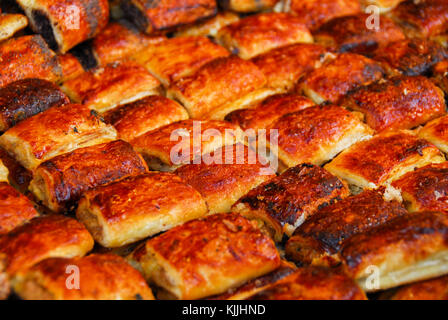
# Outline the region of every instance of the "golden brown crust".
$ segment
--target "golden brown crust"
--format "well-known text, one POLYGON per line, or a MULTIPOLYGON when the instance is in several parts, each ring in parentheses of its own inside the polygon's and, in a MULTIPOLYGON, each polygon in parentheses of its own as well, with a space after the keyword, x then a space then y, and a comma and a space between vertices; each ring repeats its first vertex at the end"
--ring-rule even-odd
POLYGON ((14 287, 16 292, 22 299, 29 300, 122 300, 154 300, 152 292, 139 272, 133 268, 122 258, 116 255, 110 254, 93 254, 88 256, 79 258, 53 258, 47 259, 34 266, 16 281, 14 287), (70 276, 76 274, 73 272, 79 272, 79 283, 77 283, 73 280, 71 284, 74 288, 68 288, 67 285, 70 276), (79 289, 75 288, 79 284, 79 289))
POLYGON ((2 14, 0 11, 0 41, 6 40, 7 39, 11 37, 18 31, 24 28, 28 25, 28 20, 25 15, 19 14, 2 14))
POLYGON ((223 11, 225 12, 220 12, 215 16, 211 18, 204 21, 199 22, 192 25, 186 25, 180 28, 176 31, 175 36, 206 36, 215 37, 220 29, 225 26, 239 20, 239 16, 235 13, 228 11, 223 11))
POLYGON ((6 255, 0 253, 0 300, 3 300, 8 298, 10 291, 10 287, 9 278, 6 272, 5 273, 7 261, 6 260, 6 255))
POLYGON ((321 209, 306 221, 295 231, 293 236, 288 241, 285 248, 287 256, 294 261, 301 264, 324 265, 333 265, 339 263, 338 254, 344 241, 357 234, 362 233, 371 228, 381 225, 390 220, 396 217, 407 214, 407 212, 398 201, 394 200, 390 201, 384 201, 382 191, 371 190, 367 190, 359 194, 344 199, 321 209))
POLYGON ((84 73, 84 69, 81 63, 76 56, 70 53, 65 53, 67 54, 58 55, 59 64, 60 64, 62 72, 62 77, 61 82, 65 82, 74 78, 75 78, 83 73, 84 73))
POLYGON ((380 81, 369 85, 369 86, 356 89, 348 94, 340 104, 350 109, 364 113, 367 124, 377 132, 385 130, 402 129, 410 129, 425 123, 430 120, 437 118, 445 114, 445 102, 444 93, 438 88, 427 78, 420 76, 414 77, 402 76, 398 76, 389 79, 380 81))
POLYGON ((191 186, 185 183, 176 175, 169 173, 150 172, 144 175, 131 177, 85 192, 80 201, 77 211, 77 218, 84 223, 97 242, 106 247, 119 247, 148 237, 169 229, 190 220, 202 217, 207 213, 207 206, 199 193, 191 186))
POLYGON ((428 140, 436 146, 441 150, 446 153, 448 153, 448 116, 444 116, 437 119, 431 121, 418 131, 418 135, 420 138, 428 140))
POLYGON ((445 94, 448 94, 448 60, 444 60, 434 65, 432 71, 435 83, 443 90, 444 90, 445 94))
POLYGON ((350 91, 359 86, 367 85, 382 78, 384 74, 384 69, 376 62, 361 55, 349 53, 344 53, 337 56, 334 60, 328 61, 321 67, 312 71, 297 83, 296 91, 303 92, 317 103, 321 103, 327 101, 337 103, 340 98, 350 91))
POLYGON ((0 131, 5 131, 14 126, 21 121, 26 119, 36 114, 44 111, 52 107, 57 107, 71 102, 67 96, 60 90, 58 86, 48 81, 39 79, 23 79, 11 83, 4 87, 0 87, 0 131))
POLYGON ((8 182, 9 169, 4 165, 2 160, 0 160, 0 182, 8 182))
POLYGON ((2 71, 0 77, 0 87, 4 86, 15 81, 28 78, 38 78, 48 80, 54 82, 58 81, 63 74, 56 55, 48 47, 43 38, 39 35, 29 35, 10 39, 0 43, 0 55, 2 58, 0 61, 0 68, 2 71))
POLYGON ((189 118, 187 111, 180 105, 176 102, 162 96, 152 95, 128 104, 120 106, 105 113, 103 116, 106 122, 112 124, 118 132, 119 138, 124 140, 129 141, 148 132, 163 126, 179 121, 185 120, 189 118))
POLYGON ((262 11, 267 10, 273 7, 280 0, 218 0, 218 2, 222 8, 233 11, 245 13, 262 11))
POLYGON ((11 185, 22 193, 26 193, 28 190, 28 185, 32 178, 32 172, 23 167, 22 165, 7 153, 4 149, 0 148, 0 159, 3 164, 8 170, 8 181, 11 185))
POLYGON ((231 52, 238 55, 244 59, 249 59, 257 55, 268 51, 275 48, 294 43, 311 43, 313 39, 309 31, 299 18, 286 13, 263 13, 244 18, 239 21, 226 26, 219 31, 217 36, 218 42, 228 49, 231 52))
POLYGON ((276 241, 280 241, 284 234, 291 236, 295 229, 316 212, 319 208, 340 200, 350 194, 346 185, 336 177, 319 167, 307 164, 301 164, 286 171, 279 176, 272 179, 251 190, 234 205, 231 209, 251 219, 261 220, 267 227, 276 241))
POLYGON ((222 293, 229 289, 274 270, 280 265, 280 258, 273 242, 249 221, 236 213, 212 215, 204 219, 191 221, 147 241, 141 252, 134 256, 140 264, 147 279, 168 291, 179 299, 196 299, 222 293))
POLYGON ((420 282, 403 287, 399 289, 395 292, 391 298, 391 300, 448 300, 448 276, 438 278, 434 279, 420 282))
POLYGON ((50 215, 35 218, 28 223, 18 228, 7 234, 0 237, 0 252, 6 255, 8 264, 6 269, 7 273, 11 276, 24 271, 42 260, 52 257, 67 257, 67 258, 84 255, 93 248, 94 241, 89 233, 82 224, 71 218, 60 215, 50 215))

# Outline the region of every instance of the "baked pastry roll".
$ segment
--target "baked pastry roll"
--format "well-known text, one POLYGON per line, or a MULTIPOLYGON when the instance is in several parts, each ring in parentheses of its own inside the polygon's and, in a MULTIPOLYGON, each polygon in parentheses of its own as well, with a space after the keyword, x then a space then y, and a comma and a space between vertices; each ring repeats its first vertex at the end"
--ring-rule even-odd
POLYGON ((62 77, 61 82, 65 82, 72 79, 77 77, 83 73, 85 71, 83 66, 80 61, 74 54, 70 53, 65 53, 67 54, 58 55, 59 64, 60 64, 62 72, 62 77))
POLYGON ((384 190, 366 190, 356 195, 348 197, 329 206, 322 208, 302 224, 288 241, 285 247, 288 258, 299 264, 325 265, 332 266, 336 265, 340 262, 338 255, 345 240, 355 235, 385 223, 393 218, 407 214, 406 209, 395 199, 388 201, 384 199, 384 190))
POLYGON ((406 173, 428 164, 444 162, 445 160, 443 156, 437 148, 426 140, 420 139, 411 131, 402 130, 394 132, 386 132, 376 135, 370 140, 359 142, 344 151, 329 163, 325 167, 328 171, 345 180, 351 185, 361 188, 376 188, 380 186, 384 186, 397 179, 406 173))
POLYGON ((246 109, 242 109, 234 111, 228 114, 224 119, 240 126, 243 130, 252 129, 257 132, 260 130, 268 128, 271 124, 284 115, 291 113, 313 106, 314 104, 309 98, 295 94, 278 94, 267 98, 261 102, 251 106, 246 109))
POLYGON ((131 61, 125 61, 112 64, 86 72, 75 78, 64 83, 62 89, 70 98, 74 102, 81 103, 98 112, 102 113, 114 108, 118 105, 132 102, 149 95, 161 93, 161 89, 160 82, 143 67, 136 63, 131 61))
POLYGON ((322 168, 308 164, 301 164, 286 171, 279 176, 272 179, 251 190, 236 203, 232 208, 232 210, 239 213, 248 218, 257 220, 262 224, 262 228, 269 232, 277 242, 282 240, 283 234, 291 236, 296 228, 298 227, 311 216, 321 207, 326 206, 343 198, 350 195, 346 184, 322 168))
POLYGON ((16 0, 25 12, 30 21, 30 25, 34 32, 41 34, 51 49, 62 53, 66 52, 78 44, 97 35, 101 29, 105 27, 109 19, 109 9, 108 0, 16 0))
POLYGON ((0 182, 7 182, 8 180, 9 171, 7 167, 4 165, 2 160, 0 160, 0 182))
POLYGON ((304 268, 300 268, 292 274, 282 279, 272 286, 248 298, 248 300, 367 300, 366 296, 356 282, 338 270, 319 267, 308 267, 304 268))
POLYGON ((153 95, 118 107, 105 113, 103 116, 106 122, 112 124, 117 131, 120 138, 126 141, 130 141, 135 138, 157 128, 179 121, 185 120, 189 118, 187 111, 181 105, 174 101, 162 96, 153 95))
POLYGON ((433 70, 432 68, 433 78, 434 82, 446 93, 444 94, 448 94, 448 60, 444 60, 434 65, 433 70))
POLYGON ((292 89, 297 80, 304 74, 312 70, 321 66, 327 55, 327 50, 322 46, 314 44, 293 44, 274 49, 253 58, 252 61, 264 74, 267 80, 267 87, 283 89, 287 91, 292 89))
POLYGON ((169 173, 150 172, 146 174, 131 177, 85 192, 81 199, 76 213, 77 217, 87 228, 91 233, 96 241, 105 247, 120 247, 170 229, 187 221, 205 216, 207 212, 207 207, 199 192, 189 185, 185 183, 176 175, 169 173))
POLYGON ((109 254, 93 254, 85 257, 69 258, 53 258, 47 259, 35 265, 15 281, 14 288, 15 292, 23 299, 28 300, 154 300, 153 294, 140 273, 129 265, 126 260, 117 255, 109 254), (73 281, 73 285, 79 285, 79 289, 67 288, 68 277, 73 274, 72 270, 79 272, 79 284, 73 281))
POLYGON ((62 72, 56 54, 50 50, 44 40, 40 35, 30 35, 7 40, 0 43, 0 55, 2 58, 0 61, 0 70, 2 70, 0 77, 0 87, 4 86, 15 81, 28 78, 38 78, 54 82, 59 81, 62 75, 62 72))
POLYGON ((159 128, 142 135, 131 141, 136 151, 142 154, 151 169, 161 171, 173 171, 179 166, 193 162, 198 163, 202 162, 202 156, 208 154, 214 150, 227 145, 232 145, 239 142, 243 142, 243 134, 240 128, 236 125, 223 121, 196 121, 192 119, 173 123, 159 128))
POLYGON ((383 79, 368 86, 355 89, 344 98, 341 104, 349 109, 362 112, 365 116, 366 123, 377 132, 394 129, 410 129, 418 126, 445 114, 445 100, 443 91, 434 85, 434 83, 427 78, 422 76, 411 77, 405 76, 398 76, 385 80, 383 79))
POLYGON ((72 209, 81 196, 83 192, 128 176, 141 174, 147 172, 147 167, 140 155, 136 153, 130 144, 121 140, 117 140, 111 142, 77 149, 71 152, 55 157, 40 164, 34 171, 34 176, 29 188, 36 198, 52 211, 59 212, 72 209))
POLYGON ((446 201, 448 193, 448 162, 442 162, 444 163, 432 164, 407 173, 398 180, 394 181, 393 186, 401 191, 402 196, 408 210, 412 212, 415 211, 437 211, 448 212, 448 202, 446 201))
POLYGON ((437 278, 419 282, 405 286, 399 289, 392 295, 391 300, 448 300, 448 276, 444 276, 437 278))
POLYGON ((168 97, 178 101, 186 108, 192 118, 199 119, 207 119, 204 117, 207 113, 215 111, 221 107, 227 109, 225 105, 234 101, 242 98, 264 87, 267 82, 263 74, 252 62, 244 60, 235 56, 216 59, 204 65, 190 76, 180 79, 172 84, 167 93, 168 97))
POLYGON ((228 51, 222 47, 214 43, 206 37, 200 36, 192 36, 188 37, 178 37, 165 40, 155 45, 151 45, 133 57, 135 60, 149 70, 164 86, 168 86, 173 82, 192 74, 202 66, 208 62, 220 57, 225 57, 229 55, 228 51))
POLYGON ((448 3, 444 0, 426 0, 420 1, 406 0, 397 6, 391 13, 392 17, 401 24, 407 35, 409 38, 416 37, 425 38, 448 32, 448 3))
POLYGON ((26 168, 31 170, 35 168, 42 162, 63 153, 69 152, 77 148, 88 146, 112 140, 116 138, 116 132, 113 127, 102 122, 99 117, 84 105, 68 104, 58 107, 53 107, 22 121, 5 132, 0 138, 0 146, 13 156, 26 168))
POLYGON ((318 165, 321 165, 334 157, 343 150, 357 142, 371 137, 372 130, 359 119, 356 114, 352 113, 341 107, 333 105, 328 105, 324 106, 312 106, 296 112, 284 115, 274 122, 268 127, 267 138, 271 151, 277 154, 282 163, 286 167, 292 167, 298 164, 307 162, 318 165))
POLYGON ((39 215, 30 200, 5 182, 0 182, 0 235, 5 234, 18 227, 24 224, 33 218, 39 215))
POLYGON ((0 254, 4 254, 7 258, 7 265, 6 272, 11 276, 21 273, 35 264, 45 259, 52 257, 65 257, 69 258, 79 256, 83 256, 93 248, 94 242, 91 236, 85 227, 80 223, 74 219, 61 215, 50 215, 35 218, 26 224, 18 228, 7 234, 0 237, 0 254))
POLYGON ((217 11, 217 5, 215 0, 164 0, 155 2, 151 0, 122 0, 122 9, 126 17, 135 24, 139 29, 148 34, 158 30, 162 30, 175 27, 181 25, 189 24, 202 19, 215 15, 217 11))
POLYGON ((313 38, 309 31, 299 18, 286 13, 263 13, 246 17, 237 22, 227 25, 218 32, 217 38, 218 42, 228 49, 232 53, 237 55, 244 59, 249 59, 257 55, 268 51, 275 48, 294 43, 309 43, 313 42, 313 38))
POLYGON ((0 41, 5 40, 11 37, 18 31, 24 28, 28 25, 28 20, 24 15, 18 14, 2 14, 0 11, 0 41))
POLYGON ((437 119, 431 121, 418 131, 418 135, 419 137, 428 141, 432 143, 445 153, 448 153, 448 116, 444 116, 437 119))
POLYGON ((201 22, 190 25, 183 26, 179 27, 175 34, 176 37, 185 36, 204 36, 215 37, 220 29, 227 25, 237 21, 240 19, 237 14, 229 11, 223 11, 225 12, 220 12, 215 16, 211 18, 201 22))
POLYGON ((384 16, 381 17, 381 21, 378 30, 366 27, 366 23, 371 15, 361 14, 346 16, 335 18, 322 25, 313 34, 315 41, 325 46, 336 50, 340 52, 351 52, 363 54, 371 53, 372 51, 389 43, 405 39, 405 35, 398 25, 397 25, 390 19, 384 16))
POLYGON ((420 212, 416 213, 410 213, 396 218, 383 225, 374 228, 350 238, 344 243, 341 253, 341 257, 347 274, 356 280, 365 291, 373 291, 386 289, 447 274, 448 270, 447 258, 448 252, 446 237, 448 230, 448 217, 445 213, 435 212, 420 212), (369 278, 372 274, 372 266, 376 266, 378 281, 371 282, 369 278))
POLYGON ((224 9, 233 11, 237 12, 246 13, 264 11, 273 8, 279 0, 222 0, 218 0, 219 5, 224 9))
POLYGON ((36 114, 44 111, 52 107, 57 107, 71 102, 67 96, 60 90, 58 86, 48 81, 39 79, 23 79, 11 83, 5 86, 0 88, 0 131, 5 131, 14 126, 18 123, 36 114))
POLYGON ((231 288, 239 286, 245 282, 270 272, 280 266, 280 257, 272 240, 261 232, 252 222, 237 214, 230 213, 226 214, 215 214, 203 219, 190 221, 148 241, 131 255, 130 259, 139 265, 146 279, 165 290, 172 297, 179 299, 197 299, 222 293, 231 288))
POLYGON ((448 58, 448 51, 436 42, 424 39, 410 39, 390 43, 384 47, 377 50, 373 53, 373 59, 379 62, 386 70, 390 74, 401 74, 410 76, 423 75, 429 72, 433 65, 441 61, 448 58))
POLYGON ((181 177, 183 181, 190 185, 200 192, 206 202, 210 213, 222 213, 229 212, 232 205, 250 190, 267 181, 275 176, 275 172, 267 166, 264 160, 259 159, 257 153, 243 144, 239 143, 234 145, 219 148, 209 154, 205 160, 198 164, 187 164, 177 169, 174 173, 181 177))
POLYGON ((335 58, 324 63, 321 67, 314 70, 303 77, 297 84, 296 91, 302 92, 318 104, 328 101, 335 103, 345 94, 359 86, 367 85, 382 78, 385 72, 381 66, 376 62, 370 59, 360 55, 351 53, 342 53, 335 58))
POLYGON ((405 0, 360 0, 362 6, 365 8, 370 7, 368 6, 373 5, 379 8, 381 13, 389 12, 389 11, 393 9, 399 4, 405 0))
POLYGON ((23 167, 20 163, 7 153, 8 152, 0 147, 0 162, 4 163, 0 167, 0 181, 8 181, 11 185, 22 193, 26 194, 28 191, 28 185, 32 178, 32 172, 29 170, 23 167))

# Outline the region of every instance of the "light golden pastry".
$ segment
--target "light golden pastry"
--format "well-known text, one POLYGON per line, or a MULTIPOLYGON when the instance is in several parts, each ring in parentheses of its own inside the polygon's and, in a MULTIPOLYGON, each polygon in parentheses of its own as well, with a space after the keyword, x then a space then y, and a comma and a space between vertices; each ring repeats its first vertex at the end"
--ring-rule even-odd
POLYGON ((80 60, 72 53, 68 53, 64 54, 58 55, 58 59, 62 72, 62 77, 61 82, 65 82, 72 79, 77 77, 83 73, 85 71, 83 66, 80 60))
POLYGON ((25 15, 19 14, 4 14, 0 13, 0 41, 6 40, 11 37, 17 32, 24 28, 28 25, 28 20, 25 15))
POLYGON ((279 0, 218 0, 218 2, 223 9, 229 10, 238 12, 245 13, 255 12, 268 10, 274 7, 279 0))
POLYGON ((398 289, 392 296, 390 299, 393 300, 448 300, 448 276, 444 276, 437 278, 423 281, 408 285, 398 289))
POLYGON ((5 271, 7 262, 6 261, 6 257, 5 255, 0 253, 0 300, 3 300, 8 298, 10 291, 10 287, 9 278, 6 272, 5 271))
POLYGON ((240 19, 238 15, 230 11, 217 12, 219 13, 217 15, 211 18, 201 22, 196 23, 192 25, 187 25, 179 27, 175 34, 176 37, 185 36, 204 36, 215 37, 220 29, 227 25, 237 21, 240 19))
POLYGON ((419 137, 428 141, 432 143, 445 153, 448 153, 448 116, 444 116, 433 120, 427 123, 424 127, 417 131, 419 137))
POLYGON ((388 12, 393 9, 398 5, 405 0, 360 0, 360 2, 364 9, 366 9, 370 6, 372 5, 377 7, 380 11, 380 13, 383 13, 388 12))
POLYGON ((8 171, 8 169, 3 162, 3 160, 0 160, 0 182, 8 182, 9 169, 8 171))

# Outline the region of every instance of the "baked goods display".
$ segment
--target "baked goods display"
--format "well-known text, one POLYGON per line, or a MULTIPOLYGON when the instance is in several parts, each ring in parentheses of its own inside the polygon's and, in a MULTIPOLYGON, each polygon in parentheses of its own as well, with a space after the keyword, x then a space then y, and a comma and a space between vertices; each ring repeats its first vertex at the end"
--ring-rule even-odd
POLYGON ((15 0, 0 3, 0 299, 51 300, 285 300, 448 299, 448 114, 448 1, 442 0, 96 0, 15 0))

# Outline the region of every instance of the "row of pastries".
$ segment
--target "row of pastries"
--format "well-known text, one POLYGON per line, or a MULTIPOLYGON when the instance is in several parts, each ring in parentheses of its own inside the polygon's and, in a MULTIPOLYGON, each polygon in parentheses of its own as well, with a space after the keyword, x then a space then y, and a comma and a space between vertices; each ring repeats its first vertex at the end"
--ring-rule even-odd
POLYGON ((448 94, 448 3, 444 0, 195 0, 177 1, 121 0, 7 0, 0 3, 0 291, 0 298, 43 299, 336 299, 448 299, 448 161, 448 118, 445 99, 448 94), (379 29, 368 28, 369 4, 381 11, 379 29))

